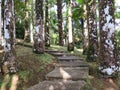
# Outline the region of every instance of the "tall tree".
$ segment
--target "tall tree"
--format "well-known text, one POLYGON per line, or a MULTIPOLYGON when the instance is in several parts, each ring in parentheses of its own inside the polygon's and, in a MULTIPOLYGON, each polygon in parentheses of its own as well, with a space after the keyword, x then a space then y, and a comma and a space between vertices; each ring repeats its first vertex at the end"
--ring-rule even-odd
POLYGON ((89 41, 88 45, 87 60, 92 61, 96 60, 97 59, 98 51, 98 43, 97 28, 96 13, 96 0, 89 0, 91 1, 87 2, 88 6, 87 4, 87 16, 88 30, 88 36, 89 36, 88 40, 89 38, 88 43, 89 41))
POLYGON ((29 19, 28 6, 28 0, 25 0, 25 9, 26 7, 25 12, 25 27, 24 40, 26 40, 29 33, 29 19))
POLYGON ((68 51, 73 51, 74 49, 73 35, 72 26, 72 0, 69 0, 68 5, 68 51))
POLYGON ((63 46, 63 34, 62 21, 63 21, 62 14, 62 0, 57 0, 57 11, 58 19, 58 23, 59 35, 59 45, 63 46))
POLYGON ((34 42, 33 38, 33 34, 34 22, 34 2, 35 1, 31 0, 31 15, 30 28, 30 42, 33 43, 34 42))
POLYGON ((3 63, 2 67, 3 73, 13 73, 17 72, 17 68, 16 64, 17 66, 16 59, 15 44, 15 36, 14 32, 15 34, 14 28, 15 28, 14 24, 15 26, 14 22, 15 24, 14 20, 15 22, 14 17, 14 0, 4 0, 4 41, 5 39, 4 43, 5 41, 4 46, 4 53, 5 51, 3 59, 3 63))
POLYGON ((48 47, 50 46, 50 42, 49 29, 49 13, 48 9, 49 5, 48 4, 48 0, 45 0, 46 4, 45 5, 45 46, 49 46, 48 47))
POLYGON ((115 74, 116 72, 117 74, 117 72, 120 67, 120 61, 118 61, 116 50, 115 37, 115 28, 114 13, 114 0, 99 0, 99 16, 100 20, 99 18, 100 22, 99 20, 100 28, 100 55, 99 62, 100 60, 100 65, 99 69, 101 73, 106 74, 111 76, 115 74))
POLYGON ((88 35, 87 22, 87 6, 86 1, 84 1, 83 8, 84 12, 83 21, 82 22, 83 26, 81 27, 83 27, 82 32, 82 39, 83 49, 83 53, 84 55, 87 54, 88 42, 88 35))
POLYGON ((44 53, 44 42, 43 35, 44 37, 43 32, 43 9, 42 8, 43 4, 43 0, 36 0, 36 29, 35 36, 34 45, 34 49, 33 50, 38 53, 44 53))
POLYGON ((1 26, 2 22, 1 20, 2 16, 1 17, 2 13, 1 10, 2 12, 1 7, 2 3, 1 0, 0 1, 0 45, 2 45, 2 24, 1 26))

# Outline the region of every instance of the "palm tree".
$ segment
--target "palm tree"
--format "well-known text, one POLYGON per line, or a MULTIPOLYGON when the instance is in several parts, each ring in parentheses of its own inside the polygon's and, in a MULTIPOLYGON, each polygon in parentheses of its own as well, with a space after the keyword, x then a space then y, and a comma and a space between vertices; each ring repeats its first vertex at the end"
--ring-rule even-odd
POLYGON ((25 41, 27 39, 29 32, 29 14, 27 8, 28 10, 28 0, 25 0, 25 9, 26 7, 25 16, 25 26, 24 39, 25 41))
POLYGON ((87 60, 92 61, 90 60, 95 61, 93 60, 97 59, 98 51, 98 42, 97 29, 96 14, 96 0, 89 0, 91 1, 87 2, 88 6, 87 4, 87 16, 88 30, 88 36, 89 36, 88 40, 89 38, 88 43, 89 41, 88 45, 87 60))
POLYGON ((1 0, 0 1, 0 46, 2 46, 2 25, 1 25, 2 23, 1 18, 2 13, 1 10, 2 12, 1 8, 1 4, 2 4, 1 0))
POLYGON ((83 51, 83 55, 86 55, 87 54, 88 42, 88 35, 87 22, 87 5, 85 0, 83 6, 84 13, 83 16, 84 14, 82 21, 82 37, 83 51))
POLYGON ((15 44, 15 36, 14 32, 15 34, 14 28, 16 27, 14 26, 15 24, 14 20, 15 21, 14 17, 15 19, 14 14, 14 0, 4 0, 4 7, 5 5, 4 10, 4 41, 5 39, 4 43, 5 41, 4 46, 4 53, 5 51, 3 59, 3 63, 2 67, 3 73, 13 73, 17 72, 16 59, 15 44))
POLYGON ((57 8, 58 6, 57 10, 58 14, 57 12, 58 18, 58 23, 59 35, 59 45, 62 46, 63 46, 63 34, 62 21, 63 21, 62 16, 62 0, 57 0, 57 8))
POLYGON ((72 9, 71 11, 72 7, 72 0, 69 0, 68 5, 68 51, 73 51, 74 49, 73 35, 72 26, 72 9))
POLYGON ((43 35, 44 37, 43 32, 43 9, 42 8, 43 4, 43 0, 36 0, 36 31, 35 35, 34 46, 33 51, 37 53, 44 53, 44 42, 43 35))
POLYGON ((45 11, 46 9, 45 14, 45 46, 49 46, 48 47, 50 46, 50 42, 49 29, 49 18, 48 13, 49 15, 48 10, 48 0, 46 0, 46 5, 45 3, 46 7, 45 11))
POLYGON ((100 29, 100 56, 99 60, 100 64, 99 69, 101 73, 106 74, 111 76, 115 74, 116 72, 117 74, 117 72, 120 67, 120 62, 118 61, 116 49, 115 38, 115 28, 114 13, 114 0, 99 0, 99 15, 100 21, 99 19, 100 29))

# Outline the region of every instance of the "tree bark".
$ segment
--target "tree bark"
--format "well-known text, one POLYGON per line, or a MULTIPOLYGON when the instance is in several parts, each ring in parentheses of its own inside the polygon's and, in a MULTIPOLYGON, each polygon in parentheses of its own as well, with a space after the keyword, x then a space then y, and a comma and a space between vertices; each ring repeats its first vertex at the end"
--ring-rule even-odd
POLYGON ((33 22, 34 18, 34 5, 33 0, 31 0, 31 16, 30 29, 30 42, 33 43, 34 42, 33 38, 33 34, 34 24, 34 20, 33 22))
POLYGON ((1 21, 2 15, 1 17, 2 13, 1 11, 3 11, 1 9, 2 1, 0 0, 0 46, 2 46, 2 24, 1 26, 2 22, 2 19, 1 21))
POLYGON ((59 36, 59 45, 62 46, 63 46, 63 31, 62 24, 63 20, 62 15, 62 0, 57 0, 57 12, 58 20, 58 24, 59 36))
POLYGON ((83 9, 84 11, 83 24, 82 37, 83 51, 83 55, 86 55, 87 54, 88 44, 88 35, 87 22, 87 6, 85 0, 84 2, 83 9))
POLYGON ((28 21, 29 17, 29 14, 27 9, 28 7, 28 0, 25 0, 25 6, 26 10, 25 13, 25 26, 24 37, 24 41, 30 38, 28 38, 29 32, 29 19, 28 21))
POLYGON ((68 51, 73 51, 74 49, 73 35, 72 26, 72 9, 71 11, 72 7, 72 2, 73 1, 69 0, 68 9, 68 51))
POLYGON ((88 40, 89 38, 88 43, 87 58, 87 61, 95 61, 97 59, 98 55, 98 42, 97 29, 96 14, 96 0, 91 0, 86 4, 88 4, 87 7, 87 17, 88 31, 88 36, 89 36, 88 40))
POLYGON ((14 0, 4 0, 4 8, 5 6, 4 11, 4 43, 5 41, 4 46, 4 50, 5 54, 4 52, 3 62, 2 69, 3 73, 16 73, 17 71, 16 54, 15 47, 15 36, 14 32, 15 34, 14 28, 15 28, 14 24, 15 26, 14 22, 15 24, 14 20, 15 22, 14 15, 14 0))
POLYGON ((100 63, 99 69, 101 73, 111 76, 116 74, 119 70, 120 72, 120 61, 118 61, 116 49, 115 38, 115 28, 114 13, 114 0, 99 0, 99 14, 100 22, 99 20, 100 26, 100 55, 99 59, 100 63))
POLYGON ((45 9, 46 7, 45 12, 45 46, 49 47, 50 46, 50 42, 49 29, 49 18, 48 13, 49 15, 48 8, 48 0, 46 0, 45 9))
POLYGON ((36 0, 36 29, 34 43, 34 50, 33 48, 34 52, 39 53, 44 53, 44 42, 43 35, 44 37, 43 32, 43 9, 42 8, 43 4, 43 0, 36 0))

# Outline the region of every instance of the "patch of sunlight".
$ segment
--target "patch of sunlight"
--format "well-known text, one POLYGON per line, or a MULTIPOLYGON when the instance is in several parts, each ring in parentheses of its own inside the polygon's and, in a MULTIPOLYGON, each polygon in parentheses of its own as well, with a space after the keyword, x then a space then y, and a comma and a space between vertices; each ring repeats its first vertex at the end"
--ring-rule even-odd
POLYGON ((76 49, 77 51, 82 52, 83 52, 83 49, 76 49))
POLYGON ((17 90, 17 86, 19 78, 18 75, 13 75, 12 77, 11 86, 9 90, 17 90))
POLYGON ((49 90, 54 90, 54 86, 52 84, 49 88, 49 90))
POLYGON ((107 90, 117 90, 111 87, 104 89, 107 90))
POLYGON ((0 50, 0 54, 3 53, 4 50, 0 50))
POLYGON ((60 68, 60 72, 62 76, 64 79, 65 80, 69 78, 71 78, 71 76, 62 68, 60 68))
POLYGON ((11 77, 8 73, 7 76, 6 74, 2 83, 1 88, 0 90, 6 90, 8 89, 6 89, 9 83, 11 83, 10 89, 9 90, 17 90, 18 79, 18 75, 14 75, 12 76, 12 80, 10 79, 11 77))

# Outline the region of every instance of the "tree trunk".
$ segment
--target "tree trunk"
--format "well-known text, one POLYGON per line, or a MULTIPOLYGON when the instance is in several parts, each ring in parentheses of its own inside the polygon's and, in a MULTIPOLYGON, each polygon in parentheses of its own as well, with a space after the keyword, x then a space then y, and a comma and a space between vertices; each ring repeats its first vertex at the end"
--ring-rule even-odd
POLYGON ((99 20, 100 26, 100 59, 99 57, 100 64, 99 69, 101 73, 111 76, 116 74, 118 72, 118 68, 120 71, 120 61, 118 61, 116 49, 115 38, 115 28, 114 13, 114 0, 99 0, 99 14, 100 22, 99 20))
POLYGON ((87 61, 95 61, 97 59, 98 55, 98 42, 97 29, 96 14, 96 0, 92 0, 87 3, 88 4, 87 7, 87 14, 88 28, 88 33, 89 39, 88 37, 89 41, 88 39, 89 42, 88 44, 87 57, 87 61))
POLYGON ((25 28, 24 37, 24 41, 28 39, 29 41, 29 36, 28 38, 29 32, 29 23, 28 18, 29 20, 29 14, 27 9, 28 7, 28 0, 25 0, 25 6, 26 10, 25 15, 25 28))
POLYGON ((33 43, 34 42, 33 38, 33 34, 34 24, 34 20, 33 22, 34 18, 33 20, 34 14, 34 5, 33 0, 31 0, 31 16, 30 29, 30 42, 33 43))
POLYGON ((46 6, 45 13, 45 46, 49 47, 50 46, 50 42, 49 29, 49 22, 48 9, 48 0, 46 0, 45 8, 46 6))
POLYGON ((1 20, 2 16, 1 17, 2 13, 1 10, 2 12, 1 8, 1 4, 2 4, 1 0, 0 1, 0 48, 2 45, 2 24, 1 26, 2 22, 1 20))
POLYGON ((44 45, 43 32, 43 12, 42 8, 43 4, 43 0, 36 0, 36 29, 35 36, 34 45, 34 49, 33 50, 37 53, 44 53, 44 45))
POLYGON ((63 46, 63 34, 62 21, 63 21, 62 14, 62 0, 57 0, 57 10, 58 20, 58 24, 59 36, 59 45, 62 46, 63 46))
POLYGON ((68 9, 68 51, 73 51, 74 49, 73 35, 72 26, 72 11, 71 10, 72 6, 72 2, 73 1, 69 0, 68 9))
POLYGON ((14 32, 15 34, 14 28, 15 28, 14 24, 15 26, 14 22, 15 24, 14 20, 15 22, 14 17, 14 0, 4 0, 4 7, 5 5, 4 12, 4 41, 5 39, 4 43, 5 41, 4 46, 4 50, 5 54, 4 52, 3 62, 2 69, 3 73, 13 73, 17 72, 16 56, 15 47, 15 36, 14 32))
POLYGON ((87 54, 88 42, 88 35, 87 22, 87 6, 85 1, 85 4, 83 6, 84 11, 83 24, 82 37, 83 51, 83 55, 86 55, 87 54))

